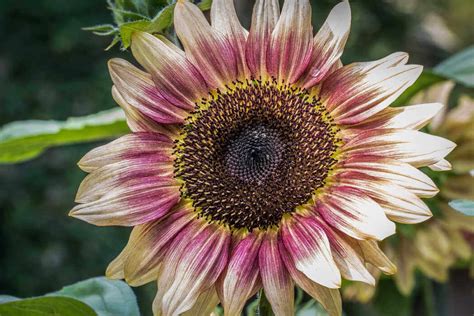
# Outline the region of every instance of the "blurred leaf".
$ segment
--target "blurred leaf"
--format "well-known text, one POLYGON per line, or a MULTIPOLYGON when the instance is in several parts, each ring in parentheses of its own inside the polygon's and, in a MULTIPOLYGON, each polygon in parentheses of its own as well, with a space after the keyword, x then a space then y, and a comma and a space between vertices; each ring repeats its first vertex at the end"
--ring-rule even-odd
POLYGON ((266 297, 264 292, 262 289, 259 294, 258 313, 259 316, 273 316, 276 314, 274 314, 270 303, 266 297))
POLYGON ((15 301, 19 300, 19 298, 13 296, 7 295, 0 295, 0 304, 8 302, 15 301))
POLYGON ((447 79, 443 77, 430 71, 425 70, 420 76, 414 84, 408 88, 393 102, 392 106, 400 106, 407 105, 410 99, 414 97, 418 92, 427 88, 436 83, 437 83, 447 79))
POLYGON ((135 295, 133 291, 125 282, 116 280, 109 280, 104 277, 98 277, 82 281, 66 287, 59 291, 50 294, 54 296, 65 296, 77 299, 85 303, 94 309, 98 316, 138 316, 140 315, 135 295))
POLYGON ((438 65, 434 68, 434 72, 438 74, 446 77, 462 84, 468 87, 474 87, 474 46, 470 46, 464 50, 452 56, 438 65))
POLYGON ((393 280, 389 279, 381 279, 378 284, 377 294, 376 295, 373 302, 375 309, 378 311, 379 315, 390 316, 411 316, 411 307, 412 305, 410 297, 403 296, 398 290, 393 280))
POLYGON ((0 129, 0 163, 14 163, 34 158, 48 148, 53 146, 70 144, 112 138, 127 133, 129 130, 126 124, 124 114, 121 109, 114 109, 83 117, 74 117, 64 121, 45 121, 33 120, 13 122, 6 125, 0 129))
POLYGON ((466 200, 454 200, 449 202, 450 206, 457 211, 462 213, 468 216, 474 216, 474 201, 466 200))
POLYGON ((0 316, 49 316, 53 315, 68 316, 93 316, 97 315, 92 308, 80 301, 66 297, 41 297, 37 298, 24 299, 6 303, 0 305, 0 316))
POLYGON ((313 300, 311 300, 300 309, 296 311, 296 316, 328 316, 328 314, 320 304, 313 300))

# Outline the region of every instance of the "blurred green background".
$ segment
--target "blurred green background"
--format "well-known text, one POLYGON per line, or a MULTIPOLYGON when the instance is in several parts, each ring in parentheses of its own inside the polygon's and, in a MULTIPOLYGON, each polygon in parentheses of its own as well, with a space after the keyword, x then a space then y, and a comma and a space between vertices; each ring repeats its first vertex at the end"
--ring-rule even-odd
MULTIPOLYGON (((130 52, 123 52, 116 46, 108 52, 104 51, 110 40, 81 30, 81 27, 111 22, 112 17, 105 1, 92 0, 72 1, 46 0, 1 0, 0 5, 0 124, 24 119, 61 119, 88 114, 116 106, 110 95, 111 84, 106 65, 107 58, 120 57, 132 60, 130 52)), ((103 274, 107 265, 126 243, 129 228, 99 228, 68 217, 67 213, 72 208, 76 189, 85 174, 76 167, 76 162, 89 150, 99 144, 85 144, 51 149, 35 160, 15 165, 0 165, 0 293, 23 297, 40 295, 86 278, 103 274)), ((353 27, 342 62, 380 58, 394 51, 410 52, 411 61, 430 67, 472 43, 474 36, 472 25, 474 6, 471 0, 384 0, 352 1, 353 27)), ((313 18, 316 28, 323 22, 330 9, 338 1, 313 1, 313 18)), ((150 313, 150 304, 154 294, 154 284, 136 290, 144 316, 150 313)), ((237 0, 237 8, 245 26, 249 24, 253 1, 237 0)), ((462 274, 454 276, 456 289, 464 286, 462 274)), ((346 310, 351 311, 361 308, 350 304, 346 310)))

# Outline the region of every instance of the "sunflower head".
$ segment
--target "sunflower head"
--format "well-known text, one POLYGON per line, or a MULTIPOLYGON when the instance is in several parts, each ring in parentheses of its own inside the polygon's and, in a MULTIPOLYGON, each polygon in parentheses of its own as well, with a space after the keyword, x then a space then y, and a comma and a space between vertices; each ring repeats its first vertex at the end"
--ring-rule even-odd
POLYGON ((438 193, 434 183, 416 167, 436 165, 454 148, 453 142, 418 131, 440 110, 441 105, 434 103, 398 108, 388 107, 421 74, 421 65, 407 65, 407 54, 395 53, 376 61, 342 65, 339 60, 349 33, 350 11, 348 2, 341 2, 332 10, 320 30, 313 36, 309 0, 286 0, 280 11, 278 0, 256 0, 250 31, 245 30, 238 20, 232 0, 213 0, 210 24, 195 4, 181 0, 176 3, 174 25, 184 51, 164 38, 138 32, 133 35, 132 52, 142 70, 119 58, 109 61, 113 97, 126 113, 131 133, 88 153, 78 165, 89 174, 81 185, 71 215, 97 225, 134 226, 129 242, 122 252, 109 266, 106 275, 138 285, 157 280, 158 291, 153 308, 156 315, 207 315, 220 302, 226 315, 240 315, 246 301, 262 287, 276 315, 294 315, 293 297, 295 284, 321 302, 331 315, 341 315, 339 291, 341 277, 373 284, 375 279, 365 266, 367 262, 387 274, 394 273, 396 269, 375 242, 395 233, 395 222, 418 223, 430 217, 431 213, 419 197, 430 197, 438 193))

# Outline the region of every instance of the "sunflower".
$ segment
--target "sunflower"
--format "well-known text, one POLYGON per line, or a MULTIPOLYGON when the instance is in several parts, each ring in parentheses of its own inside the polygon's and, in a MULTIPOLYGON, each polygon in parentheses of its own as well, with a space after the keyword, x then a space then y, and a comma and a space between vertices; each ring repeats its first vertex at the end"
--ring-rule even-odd
MULTIPOLYGON (((385 241, 382 247, 390 259, 394 260, 399 272, 393 276, 395 283, 402 294, 409 295, 415 287, 415 271, 419 270, 424 275, 438 282, 448 282, 449 271, 456 263, 464 261, 473 266, 474 262, 474 250, 470 240, 474 234, 474 218, 467 216, 455 211, 448 205, 449 201, 456 199, 474 200, 474 177, 470 172, 474 167, 474 134, 470 126, 474 126, 474 99, 462 94, 456 107, 449 110, 445 107, 435 117, 429 127, 432 132, 455 141, 459 145, 449 156, 451 164, 442 163, 431 167, 436 170, 442 170, 451 169, 452 162, 452 171, 440 179, 439 211, 439 215, 420 225, 408 236, 399 235, 397 241, 389 239, 385 241)), ((441 101, 446 104, 454 86, 454 82, 446 81, 434 85, 430 88, 419 93, 413 98, 412 102, 424 102, 441 101)), ((374 288, 361 283, 351 283, 342 290, 345 298, 365 303, 371 299, 375 293, 374 288)), ((381 275, 379 271, 371 269, 373 275, 377 280, 381 275)))
POLYGON ((249 32, 241 26, 231 0, 213 0, 209 23, 196 5, 184 0, 178 0, 174 13, 174 25, 184 51, 163 37, 137 32, 132 36, 132 53, 145 72, 122 59, 111 59, 109 67, 113 82, 112 95, 124 110, 132 133, 91 151, 78 164, 89 174, 80 186, 72 216, 96 225, 134 226, 128 244, 107 269, 107 277, 125 279, 133 287, 157 280, 158 291, 152 307, 156 315, 208 315, 220 301, 227 316, 240 315, 246 301, 262 288, 276 315, 294 315, 294 285, 298 286, 320 302, 331 315, 341 315, 340 277, 374 284, 374 279, 364 266, 367 261, 386 273, 395 273, 395 268, 375 242, 395 233, 395 222, 418 223, 430 218, 431 212, 419 197, 431 197, 438 191, 434 183, 417 168, 442 162, 455 145, 448 140, 417 131, 442 108, 437 102, 395 109, 388 106, 422 73, 421 65, 407 65, 407 53, 395 53, 377 61, 355 63, 343 66, 339 60, 349 33, 351 12, 347 1, 336 5, 317 34, 313 37, 309 0, 287 0, 280 11, 278 0, 256 0, 249 32))

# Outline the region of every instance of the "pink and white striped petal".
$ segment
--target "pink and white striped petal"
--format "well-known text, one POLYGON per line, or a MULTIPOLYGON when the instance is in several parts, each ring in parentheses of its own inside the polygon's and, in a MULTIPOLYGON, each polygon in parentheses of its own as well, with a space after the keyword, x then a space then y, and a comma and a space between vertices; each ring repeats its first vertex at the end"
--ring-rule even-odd
POLYGON ((166 316, 179 315, 191 309, 195 304, 200 295, 214 284, 227 265, 230 239, 230 232, 223 227, 207 224, 205 220, 194 218, 174 239, 168 246, 168 251, 163 262, 163 269, 158 280, 158 291, 153 304, 153 310, 155 314, 166 316))
POLYGON ((432 197, 438 193, 439 191, 434 182, 427 175, 411 165, 394 159, 363 154, 349 157, 346 157, 342 163, 341 170, 363 173, 377 180, 388 181, 400 186, 421 197, 432 197))
POLYGON ((365 261, 373 265, 386 274, 391 275, 395 274, 397 272, 397 268, 388 258, 379 247, 376 241, 372 240, 359 240, 358 242, 361 251, 365 259, 365 261))
POLYGON ((132 132, 149 132, 162 134, 167 135, 172 138, 179 136, 179 131, 176 125, 169 125, 161 124, 157 122, 151 118, 142 113, 136 108, 130 105, 120 93, 117 88, 118 87, 112 86, 112 94, 113 98, 117 103, 123 110, 125 114, 127 123, 129 127, 132 132))
POLYGON ((110 74, 115 85, 121 96, 125 102, 145 115, 157 122, 164 124, 179 124, 183 123, 188 114, 187 110, 178 107, 172 104, 162 96, 160 92, 156 87, 150 75, 140 70, 128 62, 122 59, 111 59, 108 64, 110 74))
POLYGON ((158 219, 167 214, 173 206, 177 204, 180 199, 180 184, 173 179, 169 180, 158 177, 150 177, 140 181, 129 183, 115 188, 106 193, 96 200, 77 205, 70 211, 69 215, 95 225, 100 226, 134 226, 158 219))
POLYGON ((261 288, 261 281, 259 273, 258 258, 259 250, 263 235, 258 232, 253 232, 237 241, 231 253, 227 267, 219 279, 216 286, 219 297, 224 310, 225 315, 241 315, 243 309, 247 300, 261 288))
POLYGON ((265 294, 272 307, 273 313, 277 316, 294 316, 294 283, 285 266, 280 255, 278 236, 276 232, 269 231, 265 236, 260 247, 258 258, 259 260, 259 268, 262 282, 265 294))
POLYGON ((223 87, 237 78, 237 70, 236 55, 234 51, 233 43, 210 26, 203 13, 197 6, 186 0, 181 0, 176 3, 174 18, 174 23, 176 32, 185 49, 187 59, 191 61, 198 69, 204 79, 210 87, 214 88, 223 87))
POLYGON ((267 65, 269 73, 278 80, 292 83, 296 82, 307 68, 312 56, 313 43, 312 38, 311 9, 309 0, 286 0, 283 5, 281 14, 279 19, 272 34, 269 51, 269 58, 267 61, 267 65))
POLYGON ((333 72, 334 68, 338 63, 350 32, 351 16, 350 6, 348 1, 343 1, 336 5, 330 12, 328 17, 314 38, 313 45, 312 59, 309 65, 308 70, 302 83, 303 87, 308 89, 314 86, 326 78, 326 76, 333 72))
POLYGON ((124 160, 136 160, 136 163, 144 162, 169 163, 173 163, 173 141, 168 136, 156 133, 134 133, 125 135, 105 145, 96 148, 87 153, 78 163, 79 167, 84 171, 91 172, 107 165, 120 162, 124 160))
POLYGON ((407 59, 407 55, 403 53, 395 53, 382 59, 372 62, 354 63, 343 67, 337 70, 325 79, 322 85, 320 93, 321 100, 326 106, 337 124, 346 125, 352 125, 360 123, 379 112, 388 106, 407 88, 414 83, 422 71, 422 67, 418 65, 404 65, 407 59))
POLYGON ((351 187, 340 185, 334 185, 330 190, 328 194, 321 198, 323 199, 318 201, 315 207, 315 211, 323 217, 327 223, 344 233, 356 239, 362 240, 367 239, 372 239, 381 240, 395 233, 395 224, 388 219, 380 205, 373 200, 360 190, 351 187))
POLYGON ((355 188, 362 191, 375 201, 382 207, 389 219, 400 223, 413 224, 422 222, 431 218, 432 214, 427 205, 418 197, 413 193, 398 185, 386 180, 378 180, 360 172, 354 171, 341 173, 338 176, 338 182, 342 185, 355 188))
POLYGON ((410 164, 416 167, 421 167, 431 165, 440 161, 452 151, 457 145, 451 141, 441 137, 432 135, 417 131, 401 129, 376 129, 360 133, 355 137, 346 136, 346 141, 342 148, 343 151, 350 153, 350 155, 373 155, 393 158, 410 164))
POLYGON ((311 280, 329 288, 339 288, 341 283, 341 276, 331 253, 329 241, 324 231, 312 217, 294 216, 292 220, 283 221, 281 228, 281 237, 283 244, 295 263, 296 268, 307 276, 311 280))
POLYGON ((156 87, 165 99, 171 103, 181 108, 189 110, 193 108, 196 101, 208 94, 208 89, 203 78, 199 72, 178 48, 173 48, 171 43, 162 41, 156 37, 150 34, 141 32, 134 32, 132 39, 132 52, 137 61, 150 73, 156 87))
POLYGON ((428 103, 424 104, 421 104, 395 108, 389 107, 381 111, 367 120, 353 127, 358 131, 358 130, 362 129, 368 130, 373 129, 387 128, 398 129, 409 129, 418 130, 425 126, 441 111, 444 105, 440 103, 428 103))
POLYGON ((253 11, 251 27, 250 30, 246 45, 246 61, 252 75, 256 77, 265 77, 268 75, 267 68, 267 62, 269 58, 269 52, 272 33, 278 21, 280 13, 279 4, 278 0, 256 0, 253 11))
POLYGON ((356 250, 359 246, 356 241, 345 235, 333 229, 325 223, 319 216, 316 220, 319 226, 323 229, 327 236, 331 246, 331 250, 335 261, 343 277, 349 280, 360 281, 371 285, 375 285, 375 279, 367 269, 364 260, 356 250))
POLYGON ((214 315, 213 312, 219 303, 219 299, 216 290, 214 286, 205 291, 200 294, 196 302, 193 307, 189 310, 183 313, 182 316, 193 316, 202 315, 207 316, 214 315))
POLYGON ((342 316, 342 304, 339 289, 332 289, 312 281, 296 267, 296 263, 293 257, 288 252, 282 242, 280 240, 279 245, 280 254, 286 268, 297 285, 316 300, 323 306, 330 316, 342 316))
POLYGON ((233 0, 214 0, 210 11, 212 28, 217 32, 222 33, 234 49, 238 71, 238 77, 244 78, 248 78, 250 73, 246 62, 245 51, 248 32, 241 24, 238 18, 235 8, 233 0))

